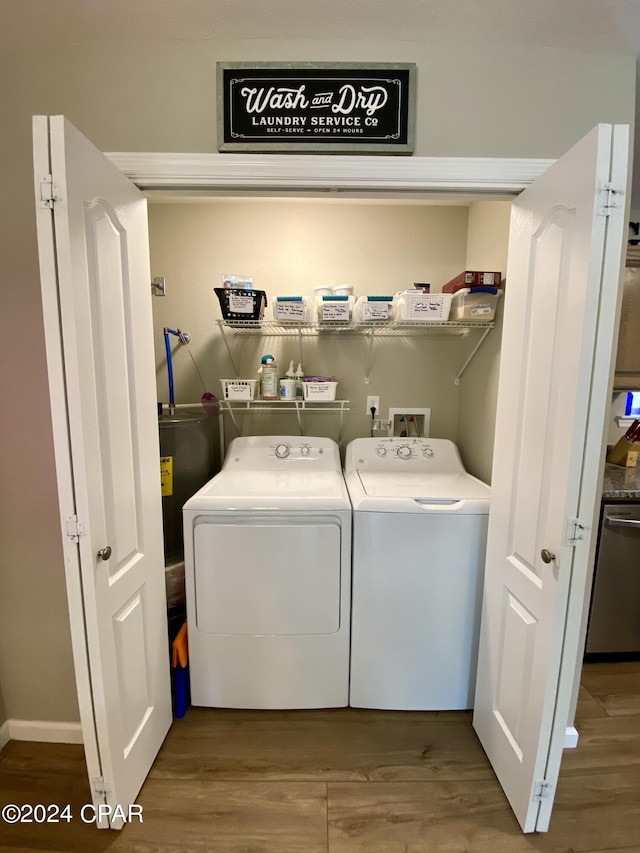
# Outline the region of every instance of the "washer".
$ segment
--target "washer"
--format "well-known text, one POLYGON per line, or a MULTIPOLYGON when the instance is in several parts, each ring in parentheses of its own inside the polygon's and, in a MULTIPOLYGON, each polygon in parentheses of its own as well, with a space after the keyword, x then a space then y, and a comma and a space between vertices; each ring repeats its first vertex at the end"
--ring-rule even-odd
POLYGON ((221 472, 189 499, 183 508, 191 696, 194 706, 269 709, 339 707, 348 705, 350 607, 351 507, 344 481, 337 444, 328 438, 240 437, 231 442, 221 472))
POLYGON ((353 440, 346 449, 345 476, 354 511, 351 663, 350 704, 354 707, 405 710, 467 709, 473 706, 490 491, 488 486, 465 471, 455 444, 445 439, 366 438, 353 440))

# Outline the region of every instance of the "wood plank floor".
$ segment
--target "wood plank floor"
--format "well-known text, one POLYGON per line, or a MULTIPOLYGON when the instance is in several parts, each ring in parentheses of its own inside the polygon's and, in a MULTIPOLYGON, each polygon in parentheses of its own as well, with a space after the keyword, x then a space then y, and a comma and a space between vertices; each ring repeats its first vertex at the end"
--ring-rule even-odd
POLYGON ((134 822, 119 832, 99 831, 79 820, 80 808, 89 798, 82 746, 10 742, 0 754, 0 803, 70 803, 75 818, 69 823, 8 825, 0 822, 0 852, 57 851, 135 853, 434 853, 640 853, 640 663, 592 664, 584 666, 576 726, 580 733, 580 747, 565 754, 549 833, 522 835, 471 727, 469 712, 405 713, 353 710, 294 712, 260 712, 190 709, 182 720, 176 720, 137 801, 143 808, 143 823, 134 822))

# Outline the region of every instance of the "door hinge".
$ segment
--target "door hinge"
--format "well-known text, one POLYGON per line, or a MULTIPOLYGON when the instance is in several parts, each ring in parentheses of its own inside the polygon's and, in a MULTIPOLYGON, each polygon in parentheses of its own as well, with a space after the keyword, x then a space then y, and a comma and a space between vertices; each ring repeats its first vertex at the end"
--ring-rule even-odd
POLYGON ((551 783, 545 780, 534 782, 533 797, 533 801, 539 802, 547 798, 551 795, 552 787, 551 783))
POLYGON ((80 537, 85 535, 84 524, 78 520, 77 514, 66 520, 66 535, 69 540, 76 543, 78 542, 80 537))
POLYGON ((566 524, 564 544, 572 547, 576 546, 578 542, 584 540, 584 534, 585 526, 580 519, 574 518, 569 518, 566 524))
POLYGON ((52 175, 48 175, 45 179, 40 182, 40 187, 41 201, 44 207, 53 208, 56 203, 60 201, 58 186, 53 183, 52 175))
POLYGON ((612 183, 607 183, 603 185, 600 194, 600 201, 598 211, 599 215, 606 216, 610 215, 611 210, 620 206, 620 201, 624 194, 621 190, 615 188, 612 183))
POLYGON ((93 777, 92 782, 92 788, 94 793, 99 796, 105 797, 109 793, 109 789, 105 784, 104 777, 93 777))

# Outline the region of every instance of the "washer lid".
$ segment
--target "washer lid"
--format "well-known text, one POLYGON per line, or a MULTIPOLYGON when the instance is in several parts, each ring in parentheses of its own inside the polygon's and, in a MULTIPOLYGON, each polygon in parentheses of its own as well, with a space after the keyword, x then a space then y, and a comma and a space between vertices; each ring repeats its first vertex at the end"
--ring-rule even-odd
POLYGON ((342 474, 325 471, 303 471, 290 469, 278 471, 223 470, 198 491, 184 506, 184 510, 241 511, 283 510, 290 511, 331 510, 349 510, 351 506, 342 474))
POLYGON ((347 484, 354 509, 365 511, 390 512, 430 512, 487 513, 489 509, 490 487, 476 478, 466 473, 425 474, 417 471, 366 471, 358 470, 347 476, 347 484))

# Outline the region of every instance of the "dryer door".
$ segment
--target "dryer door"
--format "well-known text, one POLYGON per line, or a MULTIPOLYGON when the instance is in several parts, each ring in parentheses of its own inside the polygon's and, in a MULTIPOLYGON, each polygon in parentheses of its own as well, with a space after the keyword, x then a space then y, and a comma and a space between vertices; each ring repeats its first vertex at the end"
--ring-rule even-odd
POLYGON ((239 518, 226 516, 200 516, 194 529, 196 618, 198 630, 204 633, 234 635, 300 635, 336 633, 341 625, 340 601, 341 531, 338 518, 278 516, 239 518))

